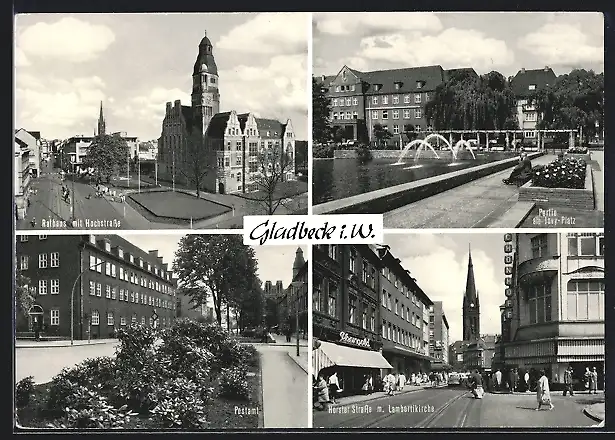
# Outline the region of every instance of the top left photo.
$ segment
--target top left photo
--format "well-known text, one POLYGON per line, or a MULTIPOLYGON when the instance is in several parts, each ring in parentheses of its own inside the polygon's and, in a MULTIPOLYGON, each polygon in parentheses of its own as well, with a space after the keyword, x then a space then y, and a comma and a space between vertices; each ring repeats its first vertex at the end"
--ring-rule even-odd
POLYGON ((244 215, 287 215, 308 213, 307 153, 308 87, 308 41, 312 19, 308 13, 210 13, 202 14, 45 14, 17 15, 15 25, 14 194, 16 229, 21 230, 65 230, 242 229, 244 215))

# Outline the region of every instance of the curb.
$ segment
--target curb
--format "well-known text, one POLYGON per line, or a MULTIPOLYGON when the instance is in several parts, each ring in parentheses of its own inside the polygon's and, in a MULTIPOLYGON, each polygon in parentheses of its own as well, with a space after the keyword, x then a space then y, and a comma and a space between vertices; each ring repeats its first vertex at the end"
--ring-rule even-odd
POLYGON ((263 391, 262 368, 262 354, 259 353, 259 385, 260 389, 259 398, 259 405, 261 409, 258 413, 258 428, 264 428, 264 412, 263 397, 264 389, 263 391))
POLYGON ((115 344, 119 341, 103 341, 105 342, 98 341, 94 342, 94 341, 87 344, 76 344, 72 345, 68 344, 64 344, 58 345, 59 344, 52 345, 43 343, 35 345, 20 345, 16 344, 15 347, 16 349, 27 348, 46 348, 69 347, 74 347, 87 346, 96 345, 111 344, 115 344))
POLYGON ((289 358, 304 371, 305 371, 306 374, 309 374, 306 368, 304 368, 304 366, 298 362, 297 361, 295 358, 295 356, 291 355, 291 353, 290 352, 286 352, 289 358))
POLYGON ((604 421, 603 419, 595 415, 589 410, 589 406, 587 406, 583 408, 583 411, 584 415, 585 415, 594 421, 599 422, 599 423, 604 421))

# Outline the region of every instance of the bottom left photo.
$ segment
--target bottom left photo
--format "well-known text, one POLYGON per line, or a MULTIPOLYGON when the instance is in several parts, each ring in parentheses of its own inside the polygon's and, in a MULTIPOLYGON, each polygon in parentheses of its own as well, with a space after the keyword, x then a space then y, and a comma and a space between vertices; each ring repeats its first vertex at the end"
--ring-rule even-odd
POLYGON ((269 428, 305 428, 311 426, 311 403, 308 384, 308 278, 311 250, 308 246, 244 246, 241 234, 151 234, 93 235, 16 235, 15 287, 14 370, 15 389, 14 416, 16 430, 71 429, 222 430, 269 428))

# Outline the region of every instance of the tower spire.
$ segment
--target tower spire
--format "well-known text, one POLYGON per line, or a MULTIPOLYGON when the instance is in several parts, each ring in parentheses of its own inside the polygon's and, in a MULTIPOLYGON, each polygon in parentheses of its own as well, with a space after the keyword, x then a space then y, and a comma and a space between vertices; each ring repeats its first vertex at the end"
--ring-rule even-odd
POLYGON ((103 111, 103 103, 101 100, 100 106, 100 110, 98 124, 98 135, 102 137, 105 133, 105 121, 103 111))
POLYGON ((472 341, 478 339, 480 332, 480 308, 477 290, 476 289, 470 243, 468 249, 468 268, 466 286, 463 301, 463 337, 465 341, 472 341))
POLYGON ((466 284, 465 296, 468 300, 473 301, 477 300, 477 293, 475 284, 475 280, 470 245, 469 246, 469 251, 468 270, 466 284))

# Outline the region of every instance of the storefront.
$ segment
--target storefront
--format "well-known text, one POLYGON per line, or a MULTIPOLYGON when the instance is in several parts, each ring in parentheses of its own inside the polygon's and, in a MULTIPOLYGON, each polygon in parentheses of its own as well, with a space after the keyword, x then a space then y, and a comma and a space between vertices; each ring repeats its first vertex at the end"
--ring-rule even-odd
POLYGON ((348 395, 354 395, 363 393, 362 387, 370 376, 376 391, 380 382, 380 370, 393 368, 376 347, 375 342, 367 338, 361 338, 340 330, 337 334, 337 341, 324 341, 315 339, 312 353, 313 373, 315 377, 322 375, 327 379, 333 372, 337 374, 342 391, 337 397, 348 395))
POLYGON ((424 354, 396 345, 389 345, 385 343, 383 351, 383 355, 388 362, 392 365, 392 373, 403 373, 408 379, 413 374, 422 374, 431 372, 431 364, 432 358, 424 354))

